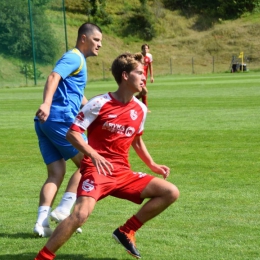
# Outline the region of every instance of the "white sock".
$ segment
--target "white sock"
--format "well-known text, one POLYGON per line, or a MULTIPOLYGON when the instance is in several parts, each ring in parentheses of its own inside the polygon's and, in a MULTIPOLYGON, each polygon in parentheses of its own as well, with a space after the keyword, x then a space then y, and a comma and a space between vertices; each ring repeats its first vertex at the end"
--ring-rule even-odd
POLYGON ((76 200, 76 193, 69 192, 65 192, 59 204, 56 209, 64 214, 69 215, 74 204, 76 200))
POLYGON ((38 215, 37 222, 41 225, 46 227, 49 226, 48 218, 51 211, 51 207, 47 206, 39 206, 38 211, 38 215))

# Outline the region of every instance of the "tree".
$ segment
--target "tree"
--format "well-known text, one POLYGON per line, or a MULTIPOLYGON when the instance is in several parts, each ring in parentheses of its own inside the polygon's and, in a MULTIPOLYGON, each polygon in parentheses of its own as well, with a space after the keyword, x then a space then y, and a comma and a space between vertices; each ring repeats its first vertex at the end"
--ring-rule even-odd
POLYGON ((156 35, 156 31, 154 27, 155 22, 153 16, 149 10, 147 4, 147 0, 140 0, 141 8, 140 7, 136 7, 131 10, 133 11, 126 15, 126 16, 122 18, 121 29, 121 35, 125 37, 129 36, 130 35, 135 36, 141 39, 146 40, 148 41, 153 39, 156 35))
MULTIPOLYGON (((9 55, 13 55, 25 60, 31 59, 33 54, 32 49, 30 26, 30 21, 27 1, 7 0, 1 0, 0 18, 1 16, 0 25, 0 51, 9 55)), ((41 62, 50 63, 54 60, 58 50, 57 41, 54 37, 44 13, 45 7, 49 0, 31 0, 32 7, 35 42, 36 59, 41 62)))

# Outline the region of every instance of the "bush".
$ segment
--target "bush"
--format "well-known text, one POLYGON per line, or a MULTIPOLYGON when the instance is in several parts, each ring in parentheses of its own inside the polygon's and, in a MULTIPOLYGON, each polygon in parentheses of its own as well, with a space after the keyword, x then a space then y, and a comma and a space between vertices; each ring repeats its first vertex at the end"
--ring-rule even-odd
POLYGON ((210 0, 162 0, 165 7, 174 10, 180 10, 187 14, 206 14, 215 17, 227 19, 231 19, 240 17, 243 13, 247 12, 251 12, 259 6, 259 0, 246 0, 234 1, 218 0, 214 1, 210 0))
MULTIPOLYGON (((16 56, 22 59, 32 59, 33 55, 32 48, 30 24, 28 5, 28 1, 5 0, 1 0, 0 18, 0 49, 6 54, 16 56)), ((31 7, 33 20, 32 22, 34 30, 34 38, 36 57, 39 62, 48 63, 53 62, 58 50, 57 41, 54 36, 47 19, 44 14, 45 6, 49 0, 35 0, 31 2, 31 7)))
MULTIPOLYGON (((34 70, 32 65, 27 63, 20 65, 20 73, 24 75, 28 79, 34 79, 35 75, 34 77, 34 70)), ((42 73, 37 67, 35 73, 36 74, 36 78, 38 79, 42 79, 44 78, 42 73)))
POLYGON ((122 19, 121 35, 124 37, 133 36, 135 36, 139 38, 147 41, 151 40, 155 37, 156 37, 155 23, 150 12, 149 12, 147 8, 138 8, 134 9, 132 14, 129 15, 122 19))

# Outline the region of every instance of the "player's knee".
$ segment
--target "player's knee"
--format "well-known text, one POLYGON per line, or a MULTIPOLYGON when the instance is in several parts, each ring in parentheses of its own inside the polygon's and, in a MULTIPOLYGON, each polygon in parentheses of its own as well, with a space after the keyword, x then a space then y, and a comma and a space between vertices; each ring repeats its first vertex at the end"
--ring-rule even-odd
POLYGON ((178 198, 180 194, 179 190, 178 189, 175 185, 172 184, 169 188, 167 194, 168 200, 170 204, 175 202, 178 198))
POLYGON ((48 171, 48 176, 46 181, 45 184, 52 183, 56 185, 58 189, 59 189, 59 188, 61 185, 64 179, 65 172, 64 174, 56 174, 52 173, 51 175, 48 171))
POLYGON ((83 225, 87 220, 89 216, 89 213, 85 211, 81 210, 75 212, 73 212, 72 216, 73 218, 73 220, 75 224, 75 226, 79 227, 83 225))

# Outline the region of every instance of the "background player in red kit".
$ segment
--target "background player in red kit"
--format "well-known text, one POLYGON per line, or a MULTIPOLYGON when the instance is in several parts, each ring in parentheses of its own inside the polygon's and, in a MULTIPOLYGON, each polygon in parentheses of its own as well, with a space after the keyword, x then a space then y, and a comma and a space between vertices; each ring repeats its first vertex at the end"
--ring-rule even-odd
MULTIPOLYGON (((147 98, 148 91, 147 88, 146 83, 148 76, 148 71, 149 69, 150 77, 150 82, 152 83, 154 82, 153 73, 153 68, 152 61, 153 63, 153 58, 151 53, 149 53, 149 45, 147 44, 143 44, 141 47, 142 54, 144 57, 144 72, 145 78, 144 85, 141 92, 136 96, 138 99, 142 98, 142 102, 148 107, 148 103, 147 98)), ((151 112, 149 109, 148 112, 151 112)))
POLYGON ((141 257, 135 245, 134 234, 142 225, 162 212, 178 198, 179 192, 176 186, 164 179, 169 176, 170 170, 167 166, 155 163, 149 153, 141 137, 147 112, 147 107, 133 96, 136 92, 140 92, 144 84, 145 77, 143 73, 143 57, 141 53, 135 54, 126 53, 117 57, 112 64, 112 72, 118 85, 117 91, 97 96, 89 100, 79 113, 67 134, 67 139, 80 151, 85 155, 81 165, 82 178, 78 187, 77 198, 74 210, 69 217, 62 221, 55 230, 44 247, 38 254, 35 260, 54 259, 55 253, 71 236, 77 228, 84 224, 93 210, 97 201, 102 199, 109 195, 141 204, 145 198, 150 198, 137 213, 128 219, 125 224, 119 227, 113 232, 112 236, 117 242, 121 243, 128 253, 137 258, 141 257), (142 161, 154 172, 163 176, 164 180, 145 173, 131 171, 128 159, 129 151, 131 144, 142 161), (82 138, 82 133, 87 129, 88 143, 82 138))

